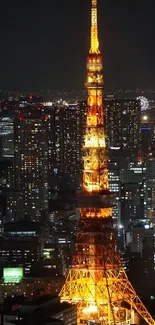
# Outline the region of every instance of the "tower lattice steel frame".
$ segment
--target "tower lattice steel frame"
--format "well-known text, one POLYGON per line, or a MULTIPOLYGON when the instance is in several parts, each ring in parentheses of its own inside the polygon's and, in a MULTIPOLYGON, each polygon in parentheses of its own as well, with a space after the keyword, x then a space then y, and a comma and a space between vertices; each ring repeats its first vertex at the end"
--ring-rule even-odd
POLYGON ((112 215, 113 195, 109 191, 107 163, 107 155, 105 142, 104 125, 104 114, 102 98, 103 92, 102 56, 99 49, 97 15, 97 0, 92 0, 91 17, 91 48, 87 60, 87 78, 86 85, 88 92, 86 122, 86 128, 84 140, 83 175, 82 193, 78 196, 78 200, 80 208, 80 219, 72 265, 60 294, 61 301, 66 301, 77 305, 78 317, 78 324, 86 324, 89 320, 108 325, 113 324, 128 324, 137 322, 136 315, 139 314, 148 324, 155 325, 155 322, 137 295, 134 289, 129 281, 121 263, 120 257, 117 251, 115 236, 112 224, 112 215))

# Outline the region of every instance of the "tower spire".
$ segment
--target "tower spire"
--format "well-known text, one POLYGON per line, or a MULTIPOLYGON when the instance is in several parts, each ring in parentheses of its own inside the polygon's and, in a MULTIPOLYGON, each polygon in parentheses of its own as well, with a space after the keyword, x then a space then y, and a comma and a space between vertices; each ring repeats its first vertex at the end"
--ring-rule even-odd
POLYGON ((92 0, 91 17, 91 47, 89 52, 92 53, 100 53, 99 48, 98 31, 97 14, 97 0, 92 0))

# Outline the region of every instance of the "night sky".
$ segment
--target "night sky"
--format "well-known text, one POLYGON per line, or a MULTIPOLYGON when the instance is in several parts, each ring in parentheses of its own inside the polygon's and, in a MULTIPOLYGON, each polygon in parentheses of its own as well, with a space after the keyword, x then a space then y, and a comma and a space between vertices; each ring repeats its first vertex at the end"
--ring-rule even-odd
MULTIPOLYGON (((1 0, 0 9, 0 39, 1 43, 0 52, 0 89, 32 91, 48 88, 55 90, 66 91, 73 89, 82 90, 85 80, 85 67, 86 57, 90 42, 89 43, 90 34, 89 30, 90 16, 90 0, 9 0, 1 0)), ((105 88, 108 92, 121 88, 150 87, 155 85, 155 5, 154 0, 98 0, 99 16, 99 28, 101 49, 104 56, 104 68, 105 88)))

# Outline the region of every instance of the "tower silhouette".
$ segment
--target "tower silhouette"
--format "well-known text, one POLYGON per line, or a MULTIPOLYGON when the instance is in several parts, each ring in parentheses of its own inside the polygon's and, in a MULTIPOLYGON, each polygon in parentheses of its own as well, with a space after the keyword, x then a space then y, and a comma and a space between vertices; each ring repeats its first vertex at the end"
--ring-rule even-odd
POLYGON ((83 162, 83 175, 82 190, 77 199, 80 207, 80 214, 79 229, 77 235, 74 254, 71 268, 69 272, 64 285, 60 293, 61 301, 66 301, 77 305, 77 324, 85 324, 93 322, 107 325, 114 324, 133 324, 138 323, 138 314, 149 324, 155 324, 155 322, 137 295, 134 289, 129 281, 121 263, 120 257, 118 253, 112 222, 112 208, 114 197, 109 191, 107 163, 107 155, 105 142, 104 125, 104 114, 102 98, 103 92, 102 57, 99 48, 98 34, 97 13, 97 0, 92 0, 91 17, 91 46, 87 60, 87 75, 86 86, 88 91, 86 121, 86 125, 83 150, 84 151, 83 162))

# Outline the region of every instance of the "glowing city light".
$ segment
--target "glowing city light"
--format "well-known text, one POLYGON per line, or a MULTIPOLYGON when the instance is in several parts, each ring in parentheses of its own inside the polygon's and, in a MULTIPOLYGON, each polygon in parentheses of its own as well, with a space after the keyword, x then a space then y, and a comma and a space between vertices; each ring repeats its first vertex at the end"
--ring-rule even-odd
POLYGON ((148 119, 148 117, 149 116, 146 115, 142 116, 142 119, 145 121, 149 120, 148 119))
POLYGON ((87 308, 83 309, 83 313, 97 313, 98 309, 97 306, 90 306, 87 308))
POLYGON ((19 267, 20 268, 4 268, 3 271, 3 277, 4 283, 18 283, 22 280, 23 276, 23 268, 19 267))

